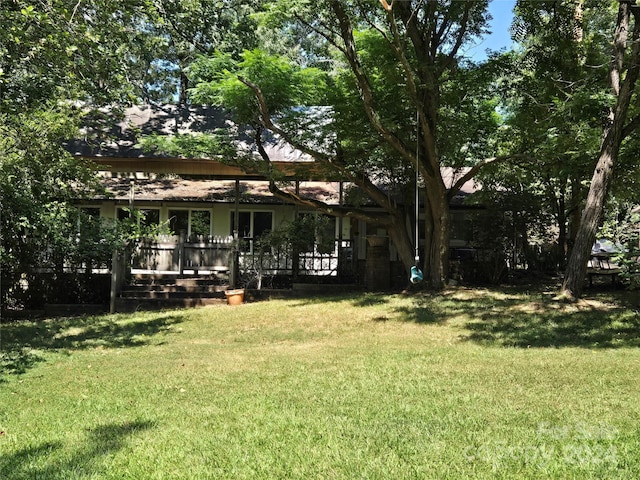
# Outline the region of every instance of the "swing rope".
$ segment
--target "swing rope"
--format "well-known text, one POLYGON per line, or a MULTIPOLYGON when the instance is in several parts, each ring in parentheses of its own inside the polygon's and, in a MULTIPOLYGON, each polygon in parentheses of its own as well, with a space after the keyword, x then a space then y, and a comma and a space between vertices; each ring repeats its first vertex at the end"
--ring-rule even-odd
POLYGON ((415 171, 416 175, 415 184, 415 261, 417 266, 419 259, 419 179, 418 162, 419 148, 417 145, 416 152, 416 166, 415 171))
POLYGON ((411 267, 411 272, 410 279, 411 283, 420 283, 423 279, 423 274, 418 265, 419 263, 419 112, 416 110, 416 154, 415 177, 415 247, 414 266, 411 267))

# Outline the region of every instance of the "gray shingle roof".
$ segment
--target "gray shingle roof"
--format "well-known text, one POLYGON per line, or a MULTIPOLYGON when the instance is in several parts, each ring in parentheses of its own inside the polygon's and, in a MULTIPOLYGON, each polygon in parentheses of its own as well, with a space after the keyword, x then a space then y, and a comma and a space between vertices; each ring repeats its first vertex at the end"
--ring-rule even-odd
MULTIPOLYGON (((85 157, 152 158, 169 158, 166 154, 143 151, 139 144, 141 138, 154 134, 158 135, 197 134, 212 133, 218 130, 236 128, 229 115, 219 108, 208 106, 192 106, 184 107, 173 105, 136 105, 123 110, 113 109, 93 110, 86 115, 81 138, 68 142, 66 146, 68 151, 75 155, 85 157)), ((265 148, 273 161, 310 161, 311 159, 300 152, 295 150, 272 136, 267 136, 265 148)), ((247 145, 253 144, 247 129, 239 127, 238 139, 247 145)))

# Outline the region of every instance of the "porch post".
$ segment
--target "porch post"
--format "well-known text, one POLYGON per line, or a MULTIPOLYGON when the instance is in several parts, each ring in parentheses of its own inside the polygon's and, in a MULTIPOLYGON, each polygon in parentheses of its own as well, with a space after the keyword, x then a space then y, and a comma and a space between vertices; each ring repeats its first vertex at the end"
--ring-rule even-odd
MULTIPOLYGON (((296 282, 298 277, 299 271, 300 252, 299 252, 297 247, 294 247, 291 252, 292 272, 292 281, 296 282)), ((300 190, 300 184, 299 180, 295 180, 295 192, 296 196, 299 196, 300 190)), ((299 209, 296 204, 294 207, 294 221, 298 220, 299 213, 299 209)))
MULTIPOLYGON (((338 243, 337 247, 338 267, 337 271, 338 275, 338 278, 342 279, 344 273, 343 236, 343 217, 339 215, 338 220, 338 243)), ((342 207, 343 203, 343 183, 341 180, 339 183, 339 206, 342 207)))
POLYGON ((230 270, 230 287, 233 289, 237 288, 239 273, 239 207, 240 185, 240 180, 236 178, 235 183, 234 215, 233 242, 230 270))
POLYGON ((178 262, 179 276, 181 279, 184 275, 185 261, 185 245, 187 238, 186 231, 180 230, 179 234, 178 253, 178 262))
POLYGON ((112 254, 111 274, 110 297, 110 302, 109 311, 111 314, 116 313, 116 298, 120 293, 124 276, 124 255, 115 248, 112 254))

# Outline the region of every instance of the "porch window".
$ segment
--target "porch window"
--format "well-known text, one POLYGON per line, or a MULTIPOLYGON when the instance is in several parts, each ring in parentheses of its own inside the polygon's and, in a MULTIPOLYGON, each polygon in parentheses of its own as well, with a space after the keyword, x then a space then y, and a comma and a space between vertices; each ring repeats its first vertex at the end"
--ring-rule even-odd
POLYGON ((301 252, 314 252, 314 248, 320 254, 329 254, 335 251, 336 231, 336 218, 332 216, 314 213, 301 213, 299 216, 299 247, 301 252))
POLYGON ((189 224, 189 210, 169 210, 169 227, 172 234, 178 236, 182 231, 188 236, 189 224))
POLYGON ((191 235, 200 235, 209 236, 211 231, 211 215, 209 211, 205 210, 191 210, 191 220, 190 224, 191 230, 191 235))
POLYGON ((96 219, 100 217, 100 208, 98 207, 81 207, 80 209, 83 213, 89 217, 96 219))
POLYGON ((169 226, 173 235, 179 235, 182 230, 189 236, 209 236, 211 232, 211 213, 207 210, 169 210, 169 226))
POLYGON ((318 253, 323 254, 329 254, 335 251, 336 237, 336 218, 332 216, 323 215, 318 217, 318 222, 316 232, 316 242, 318 253))
POLYGON ((473 224, 471 215, 466 212, 451 212, 451 240, 456 240, 468 243, 473 240, 473 224))
MULTIPOLYGON (((273 229, 273 212, 263 211, 240 211, 238 217, 238 237, 245 240, 245 244, 243 248, 247 251, 253 251, 253 241, 273 229)), ((235 213, 232 211, 230 214, 231 235, 235 230, 235 213)))
MULTIPOLYGON (((156 226, 160 224, 160 210, 152 208, 141 208, 137 210, 139 210, 142 214, 140 222, 141 226, 156 226)), ((117 216, 118 220, 122 220, 130 218, 130 213, 127 209, 121 208, 117 208, 117 216)))

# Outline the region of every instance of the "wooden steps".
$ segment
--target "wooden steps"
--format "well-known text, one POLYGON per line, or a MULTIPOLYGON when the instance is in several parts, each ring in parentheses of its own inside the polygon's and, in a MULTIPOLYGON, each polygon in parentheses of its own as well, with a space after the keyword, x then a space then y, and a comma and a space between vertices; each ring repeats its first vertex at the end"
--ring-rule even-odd
POLYGON ((188 308, 227 302, 224 294, 229 285, 223 284, 215 276, 199 277, 188 277, 180 278, 175 275, 134 275, 130 285, 125 286, 116 302, 116 312, 129 312, 141 310, 154 310, 176 308, 188 308))

